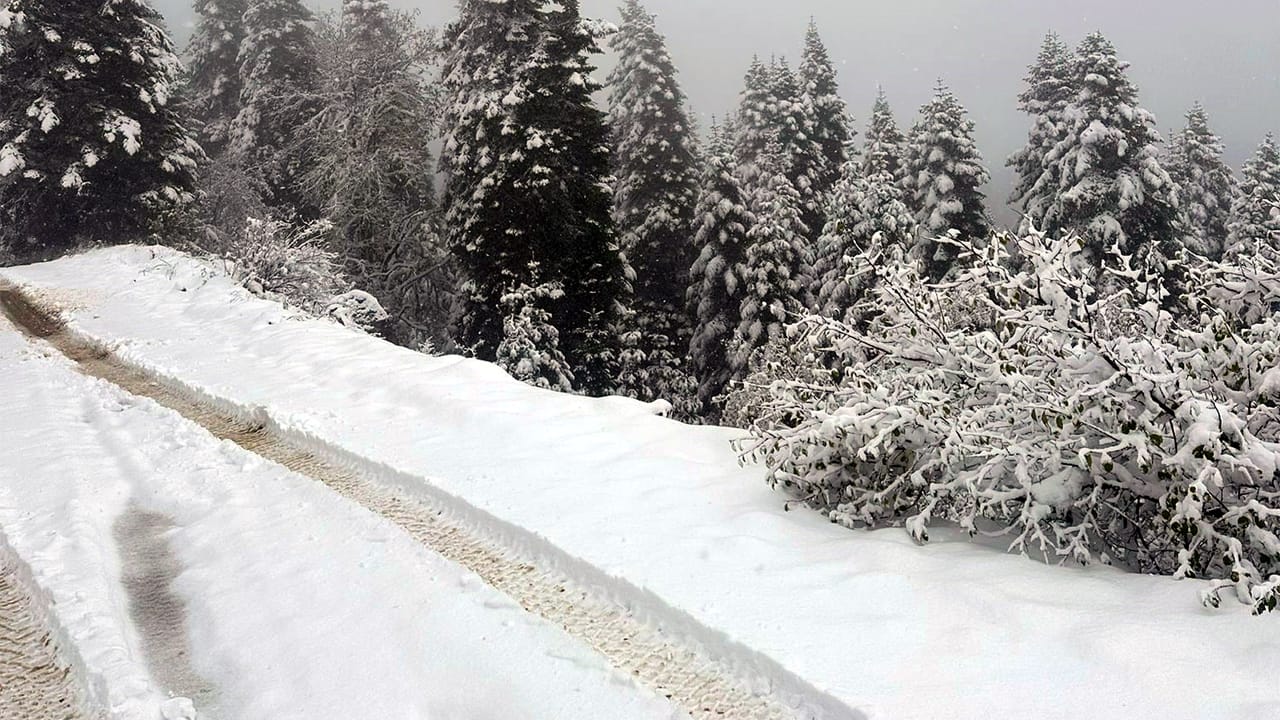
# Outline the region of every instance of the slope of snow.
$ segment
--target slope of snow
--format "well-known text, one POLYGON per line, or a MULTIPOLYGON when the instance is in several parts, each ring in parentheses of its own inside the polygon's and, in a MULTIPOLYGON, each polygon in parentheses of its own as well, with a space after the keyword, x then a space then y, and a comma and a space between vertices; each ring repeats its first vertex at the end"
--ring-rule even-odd
POLYGON ((213 437, 169 411, 77 374, 62 357, 26 342, 0 317, 0 390, 7 411, 0 417, 0 522, 9 545, 52 599, 52 609, 93 690, 92 702, 116 720, 153 720, 186 717, 187 701, 168 697, 156 678, 172 673, 147 654, 149 634, 177 633, 160 642, 190 646, 190 666, 210 691, 196 698, 201 720, 491 720, 563 718, 653 720, 678 717, 672 707, 608 668, 599 656, 479 581, 475 575, 428 551, 388 522, 306 479, 213 437), (185 612, 185 625, 151 627, 130 601, 122 559, 137 548, 122 546, 122 521, 162 517, 165 527, 151 541, 168 547, 179 568, 171 588, 185 612))
POLYGON ((1198 605, 1196 582, 1124 574, 1111 568, 1053 568, 944 536, 919 549, 900 531, 850 532, 803 511, 784 512, 783 499, 764 486, 760 469, 738 466, 729 429, 692 428, 651 415, 649 407, 623 399, 580 399, 525 387, 488 364, 451 357, 431 359, 320 321, 302 320, 272 303, 252 298, 208 266, 166 249, 133 247, 104 250, 0 274, 48 291, 48 296, 68 309, 73 329, 114 348, 120 356, 246 413, 263 412, 274 424, 437 499, 452 498, 512 541, 602 577, 640 610, 720 650, 828 717, 917 718, 1096 717, 1213 719, 1267 717, 1280 705, 1280 688, 1261 679, 1263 668, 1280 667, 1280 625, 1235 606, 1211 613, 1198 605))

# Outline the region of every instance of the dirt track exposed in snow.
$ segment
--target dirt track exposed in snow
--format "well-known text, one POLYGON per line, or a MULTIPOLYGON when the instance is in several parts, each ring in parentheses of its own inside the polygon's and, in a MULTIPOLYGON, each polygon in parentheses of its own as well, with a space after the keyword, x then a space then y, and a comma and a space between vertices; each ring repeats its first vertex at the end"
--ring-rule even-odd
POLYGON ((0 554, 0 718, 28 720, 80 720, 85 717, 82 712, 83 696, 66 662, 61 658, 54 638, 33 604, 33 600, 25 584, 19 580, 17 567, 13 560, 0 554))
POLYGON ((400 497, 392 490, 323 460, 264 429, 243 422, 163 384, 107 353, 78 341, 57 322, 55 312, 11 288, 0 286, 0 307, 26 333, 45 340, 75 362, 86 375, 106 380, 133 394, 149 398, 207 429, 215 437, 231 441, 254 453, 314 479, 394 522, 423 545, 468 569, 530 611, 564 628, 568 633, 601 653, 616 667, 635 676, 638 681, 671 700, 693 718, 783 719, 796 716, 769 695, 758 695, 716 661, 636 618, 624 607, 576 587, 567 576, 534 565, 465 528, 451 523, 442 511, 418 500, 400 497))

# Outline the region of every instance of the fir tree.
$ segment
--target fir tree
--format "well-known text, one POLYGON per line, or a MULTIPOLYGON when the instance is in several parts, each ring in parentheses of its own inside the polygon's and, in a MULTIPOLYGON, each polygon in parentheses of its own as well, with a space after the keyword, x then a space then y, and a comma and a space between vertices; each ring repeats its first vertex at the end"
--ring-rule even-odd
POLYGON ((1021 210, 1033 227, 1041 227, 1047 206, 1053 202, 1058 191, 1057 167, 1047 157, 1065 136, 1067 125, 1066 111, 1076 94, 1072 52, 1056 33, 1048 33, 1036 61, 1030 68, 1025 80, 1027 87, 1019 96, 1019 108, 1033 120, 1027 144, 1008 159, 1008 164, 1017 175, 1011 202, 1021 210))
POLYGON ((816 22, 811 20, 807 32, 799 74, 802 97, 811 117, 812 125, 809 136, 820 147, 821 157, 815 180, 820 194, 828 193, 840 178, 845 164, 850 158, 849 152, 854 136, 846 103, 840 96, 835 71, 826 48, 819 35, 816 22))
POLYGON ((446 30, 444 84, 449 95, 444 126, 452 129, 445 142, 442 164, 448 176, 445 195, 447 240, 465 278, 459 342, 483 359, 493 359, 504 334, 500 298, 515 286, 560 285, 564 294, 548 307, 580 389, 595 395, 610 392, 618 369, 618 320, 627 291, 624 264, 610 216, 613 197, 605 183, 610 162, 604 114, 592 105, 591 96, 598 86, 591 78, 590 56, 598 52, 597 39, 603 28, 580 18, 576 1, 548 5, 532 0, 465 0, 459 19, 446 30))
POLYGON ((300 189, 301 159, 289 151, 295 129, 311 121, 318 109, 315 95, 319 87, 318 65, 312 13, 298 0, 250 0, 244 17, 245 37, 239 56, 241 92, 240 110, 234 122, 230 147, 245 164, 255 168, 265 179, 268 189, 268 203, 285 215, 295 214, 303 218, 318 217, 318 209, 307 204, 300 189))
POLYGON ((932 100, 921 108, 921 119, 913 130, 905 164, 905 183, 912 197, 921 236, 917 254, 924 260, 927 276, 936 280, 945 276, 955 261, 955 251, 952 246, 935 242, 939 238, 953 232, 965 239, 981 239, 990 231, 981 188, 990 178, 973 138, 974 123, 966 117, 966 111, 947 87, 939 81, 932 100))
POLYGON ((905 138, 898 126, 884 91, 879 89, 865 137, 861 161, 861 175, 868 177, 883 173, 900 181, 904 172, 903 161, 905 154, 905 138))
POLYGON ((743 370, 730 352, 735 332, 741 323, 741 307, 746 285, 745 280, 748 233, 753 223, 746 198, 735 174, 732 152, 733 128, 713 128, 712 139, 701 181, 701 189, 696 214, 698 225, 694 243, 701 250, 690 271, 690 285, 687 296, 689 316, 694 324, 689 353, 693 372, 698 382, 697 397, 705 417, 712 421, 718 420, 723 402, 721 398, 733 377, 743 370))
POLYGON ((0 241, 20 258, 49 256, 86 242, 127 242, 140 239, 193 200, 194 172, 202 152, 175 109, 175 87, 182 69, 158 13, 142 0, 11 0, 0 14, 0 180, 0 241))
POLYGON ((883 172, 869 177, 861 177, 853 166, 849 166, 833 192, 828 207, 828 221, 815 254, 815 280, 819 286, 815 310, 821 315, 844 322, 859 324, 850 314, 856 305, 866 297, 875 280, 874 265, 890 248, 898 248, 905 256, 915 242, 916 224, 913 215, 902 200, 900 187, 893 176, 883 172))
POLYGON ((438 347, 446 343, 451 283, 433 227, 434 191, 429 147, 437 121, 433 90, 426 82, 436 43, 434 36, 417 28, 412 14, 390 11, 385 2, 349 0, 338 19, 325 18, 316 31, 320 62, 317 114, 298 131, 292 154, 304 159, 300 186, 308 205, 317 206, 333 226, 332 247, 344 260, 344 268, 357 286, 375 295, 393 320, 383 331, 388 339, 415 348, 427 341, 438 347))
POLYGON ((1229 240, 1225 255, 1233 259, 1248 253, 1259 244, 1267 245, 1280 250, 1280 150, 1272 135, 1268 134, 1251 159, 1244 166, 1240 191, 1233 206, 1229 226, 1229 240))
POLYGON ((768 144, 775 136, 780 121, 778 108, 771 84, 771 69, 762 63, 758 57, 754 57, 745 77, 737 118, 734 151, 738 174, 743 183, 750 186, 755 183, 761 172, 759 166, 768 144))
POLYGON ((1239 185, 1231 170, 1222 160, 1224 151, 1221 141, 1209 128, 1206 111, 1197 102, 1186 116, 1188 125, 1173 138, 1168 171, 1178 190, 1179 205, 1188 220, 1188 248, 1199 254, 1214 260, 1221 259, 1225 249, 1232 206, 1239 191, 1239 185))
POLYGON ((497 349, 495 363, 506 370, 514 378, 533 386, 567 393, 573 391, 574 377, 560 348, 558 330, 552 323, 551 313, 545 307, 562 297, 563 291, 557 286, 541 285, 535 288, 522 285, 504 294, 502 298, 504 336, 497 349))
POLYGON ((211 157, 219 156, 230 141, 232 124, 238 113, 241 99, 239 56, 245 35, 244 18, 247 6, 246 0, 197 0, 194 9, 199 19, 188 48, 190 95, 195 114, 201 125, 198 138, 205 152, 211 157))
POLYGON ((808 263, 808 230, 802 219, 803 206, 801 196, 786 171, 786 157, 780 143, 774 142, 768 146, 762 159, 761 170, 765 181, 752 196, 750 205, 753 224, 748 232, 743 297, 740 307, 740 317, 731 364, 738 378, 744 373, 755 350, 782 336, 789 313, 798 313, 806 307, 807 281, 804 276, 804 269, 808 263))
MULTIPOLYGON (((815 241, 822 225, 825 193, 829 186, 823 185, 825 159, 823 146, 815 134, 816 120, 813 107, 802 93, 797 76, 783 58, 770 68, 770 101, 776 113, 770 139, 779 143, 788 178, 800 197, 801 221, 812 235, 805 238, 811 243, 815 241)), ((769 180, 767 175, 757 180, 766 184, 769 180)), ((758 187, 748 186, 749 192, 754 192, 758 187)))
POLYGON ((1079 234, 1086 244, 1084 260, 1099 269, 1105 261, 1116 262, 1120 256, 1135 258, 1134 264, 1149 267, 1174 282, 1170 261, 1179 252, 1183 237, 1173 181, 1158 159, 1159 136, 1153 115, 1138 105, 1137 91, 1124 72, 1129 65, 1118 59, 1114 46, 1098 32, 1087 37, 1078 48, 1074 65, 1075 98, 1066 112, 1067 130, 1048 158, 1059 178, 1059 190, 1046 208, 1043 229, 1052 235, 1070 232, 1079 234))
POLYGON ((677 399, 674 384, 683 387, 683 358, 689 335, 683 306, 689 268, 694 259, 693 214, 697 196, 695 144, 685 106, 685 97, 676 80, 676 70, 653 20, 637 0, 630 0, 622 7, 622 24, 612 43, 620 59, 610 78, 610 122, 614 139, 613 165, 615 178, 614 217, 621 234, 621 244, 634 271, 634 332, 638 333, 637 350, 644 358, 643 367, 633 371, 633 378, 645 378, 643 384, 621 383, 622 391, 641 400, 677 399))

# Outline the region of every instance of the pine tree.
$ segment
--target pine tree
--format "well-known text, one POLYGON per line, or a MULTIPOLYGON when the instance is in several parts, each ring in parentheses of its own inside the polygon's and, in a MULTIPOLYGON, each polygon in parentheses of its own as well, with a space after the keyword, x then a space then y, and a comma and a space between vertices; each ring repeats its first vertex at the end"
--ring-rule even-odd
POLYGON ((232 124, 238 113, 241 99, 241 83, 238 57, 244 40, 244 17, 247 6, 246 0, 197 0, 194 9, 199 19, 188 48, 190 95, 195 114, 201 125, 198 138, 205 152, 212 158, 220 155, 230 140, 232 124))
POLYGON ((158 13, 142 0, 103 0, 92 2, 60 0, 11 0, 0 14, 0 231, 0 242, 21 258, 48 256, 86 242, 127 242, 140 239, 193 200, 194 172, 203 154, 175 108, 175 91, 182 69, 158 13))
POLYGON ((265 179, 268 189, 268 203, 285 215, 295 214, 304 219, 318 217, 318 210, 307 203, 299 187, 302 162, 294 153, 289 152, 295 129, 311 121, 318 110, 316 96, 319 84, 317 52, 312 13, 298 0, 250 0, 244 19, 245 37, 239 56, 241 89, 240 110, 234 121, 230 146, 242 162, 256 169, 265 179))
POLYGON ((1047 207, 1053 202, 1059 189, 1056 165, 1048 161, 1048 156, 1065 136, 1067 125, 1066 111, 1076 94, 1072 52, 1056 33, 1049 33, 1045 38, 1036 61, 1030 68, 1025 80, 1027 87, 1019 96, 1019 108, 1033 120, 1025 146, 1008 159, 1007 165, 1016 173, 1015 189, 1010 201, 1021 210, 1033 227, 1040 228, 1047 207))
POLYGON ((821 160, 815 178, 819 193, 824 194, 830 191, 841 177, 842 170, 851 157, 849 152, 854 136, 846 103, 840 96, 835 71, 826 48, 819 35, 816 22, 811 19, 807 32, 799 74, 802 98, 812 119, 812 127, 808 135, 821 149, 821 160))
MULTIPOLYGON (((770 101, 776 110, 775 124, 772 129, 771 139, 779 143, 788 178, 800 197, 801 221, 812 235, 805 238, 810 243, 815 242, 824 221, 823 215, 826 187, 822 184, 825 171, 824 148, 815 134, 816 120, 813 107, 802 93, 798 77, 783 58, 770 68, 770 101)), ((757 186, 748 186, 749 192, 756 192, 757 186)), ((761 179, 766 183, 770 180, 766 176, 761 179)))
POLYGON ((718 420, 722 406, 721 398, 733 377, 743 369, 735 361, 730 352, 735 332, 741 321, 741 307, 746 285, 745 279, 748 233, 753 223, 746 198, 734 171, 732 149, 733 127, 713 128, 709 151, 705 163, 696 215, 698 223, 694 244, 701 250, 690 271, 690 284, 687 296, 689 315, 694 325, 689 352, 693 372, 698 382, 697 396, 705 418, 712 421, 718 420))
POLYGON ((685 97, 676 80, 676 69, 654 24, 654 18, 635 0, 630 0, 622 7, 622 24, 612 43, 620 59, 610 78, 610 122, 614 140, 613 173, 615 177, 614 218, 621 234, 621 244, 634 271, 634 319, 638 353, 644 357, 643 365, 632 376, 646 378, 642 387, 620 382, 621 390, 641 400, 667 399, 676 402, 676 385, 685 387, 683 359, 689 336, 683 305, 689 267, 694 260, 693 214, 697 193, 695 142, 685 106, 685 97))
POLYGON ((827 210, 828 221, 818 245, 814 262, 815 279, 819 286, 815 310, 821 315, 844 322, 857 323, 850 313, 874 285, 874 264, 891 248, 899 248, 905 256, 915 241, 917 223, 902 199, 900 187, 894 177, 885 172, 862 178, 855 167, 849 165, 831 197, 827 210))
POLYGON ((868 177, 883 173, 900 181, 904 172, 903 161, 905 154, 905 138, 897 124, 883 88, 878 91, 865 137, 861 161, 861 176, 868 177))
POLYGON ((1268 134, 1251 159, 1244 166, 1240 191, 1233 206, 1229 226, 1229 240, 1225 255, 1233 259, 1251 251, 1257 243, 1280 249, 1280 150, 1272 135, 1268 134))
POLYGON ((504 294, 502 298, 504 336, 497 349, 495 363, 506 370, 514 378, 536 387, 568 393, 573 391, 574 377, 560 348, 558 330, 552 323, 551 313, 545 307, 562 297, 563 291, 556 285, 541 285, 535 288, 524 284, 504 294))
POLYGON ((1051 235, 1077 232, 1086 243, 1085 261, 1098 268, 1119 255, 1135 258, 1134 264, 1149 267, 1174 282, 1170 262, 1179 251, 1184 237, 1172 180, 1158 159, 1159 136, 1153 115, 1138 105, 1137 91, 1124 72, 1129 65, 1118 59, 1115 47, 1098 32, 1087 37, 1078 48, 1074 65, 1076 96, 1066 112, 1067 132, 1048 157, 1059 178, 1059 190, 1046 210, 1043 229, 1051 235))
POLYGON ((758 57, 754 57, 745 77, 737 118, 734 152, 738 176, 746 186, 752 187, 761 173, 759 165, 770 141, 775 137, 780 121, 780 115, 771 84, 771 69, 762 63, 758 57))
POLYGON ((1209 129, 1206 111, 1198 102, 1186 115, 1188 125, 1174 137, 1167 171, 1178 189, 1179 206, 1186 215, 1189 234, 1188 241, 1190 250, 1214 260, 1221 259, 1226 247, 1231 210, 1239 191, 1239 185, 1231 170, 1222 160, 1224 149, 1220 139, 1209 129))
POLYGON ((738 378, 745 372, 754 351, 781 337, 789 314, 802 311, 808 304, 805 296, 808 289, 803 271, 810 259, 807 255, 809 229, 804 225, 802 199, 787 173, 786 155, 780 143, 775 141, 767 147, 761 163, 762 177, 767 178, 751 198, 750 206, 753 223, 748 233, 743 297, 740 307, 740 318, 731 363, 738 378))
POLYGON ((451 287, 433 226, 434 192, 430 146, 437 120, 432 88, 426 81, 436 43, 434 36, 419 29, 412 14, 391 11, 383 1, 348 0, 340 17, 321 21, 316 32, 320 60, 317 113, 296 135, 291 154, 304 160, 300 181, 301 193, 333 224, 332 245, 356 285, 374 295, 392 317, 383 333, 388 339, 415 348, 428 341, 438 347, 447 342, 451 287))
POLYGON ((565 294, 548 307, 579 388, 593 395, 610 392, 617 373, 618 320, 627 291, 624 265, 611 219, 612 195, 605 183, 610 160, 605 116, 590 103, 598 84, 591 77, 590 56, 598 52, 599 26, 581 19, 576 1, 548 5, 532 0, 465 0, 459 18, 445 33, 444 87, 449 94, 444 126, 452 129, 446 140, 441 164, 448 175, 445 198, 447 239, 465 279, 459 342, 483 359, 493 359, 504 334, 500 298, 515 286, 559 285, 565 294))
POLYGON ((936 280, 945 276, 955 261, 955 251, 952 246, 935 242, 938 238, 953 232, 966 239, 981 239, 990 232, 981 188, 990 178, 973 138, 974 123, 966 117, 966 111, 947 87, 939 81, 933 99, 921 108, 921 117, 911 135, 905 166, 905 183, 911 195, 920 231, 922 235, 916 252, 924 261, 927 275, 936 280))

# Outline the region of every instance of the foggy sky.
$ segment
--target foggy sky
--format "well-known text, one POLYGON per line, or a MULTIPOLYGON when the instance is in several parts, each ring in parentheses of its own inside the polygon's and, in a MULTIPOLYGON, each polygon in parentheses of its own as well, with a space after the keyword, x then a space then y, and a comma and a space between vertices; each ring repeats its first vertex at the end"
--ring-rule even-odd
MULTIPOLYGON (((796 67, 808 18, 813 15, 839 72, 842 92, 860 130, 864 127, 878 85, 883 85, 904 131, 940 76, 951 86, 977 124, 976 139, 994 179, 987 189, 993 211, 1001 211, 1012 181, 1003 161, 1024 142, 1029 121, 1015 109, 1026 66, 1033 61, 1045 33, 1054 29, 1073 45, 1089 32, 1101 29, 1116 45, 1140 91, 1141 103, 1156 114, 1162 134, 1183 126, 1183 114, 1196 99, 1206 104, 1212 127, 1226 143, 1228 161, 1238 168, 1268 132, 1280 129, 1280 5, 1274 0, 977 0, 644 0, 666 38, 693 110, 705 128, 711 117, 733 111, 751 56, 787 56, 796 67)), ((454 0, 390 0, 397 7, 419 9, 423 23, 441 25, 455 16, 454 0)), ((152 0, 166 14, 177 41, 184 46, 191 22, 190 0, 152 0)), ((616 21, 618 0, 582 0, 583 14, 616 21)), ((339 0, 312 0, 316 9, 337 7, 339 0)))

